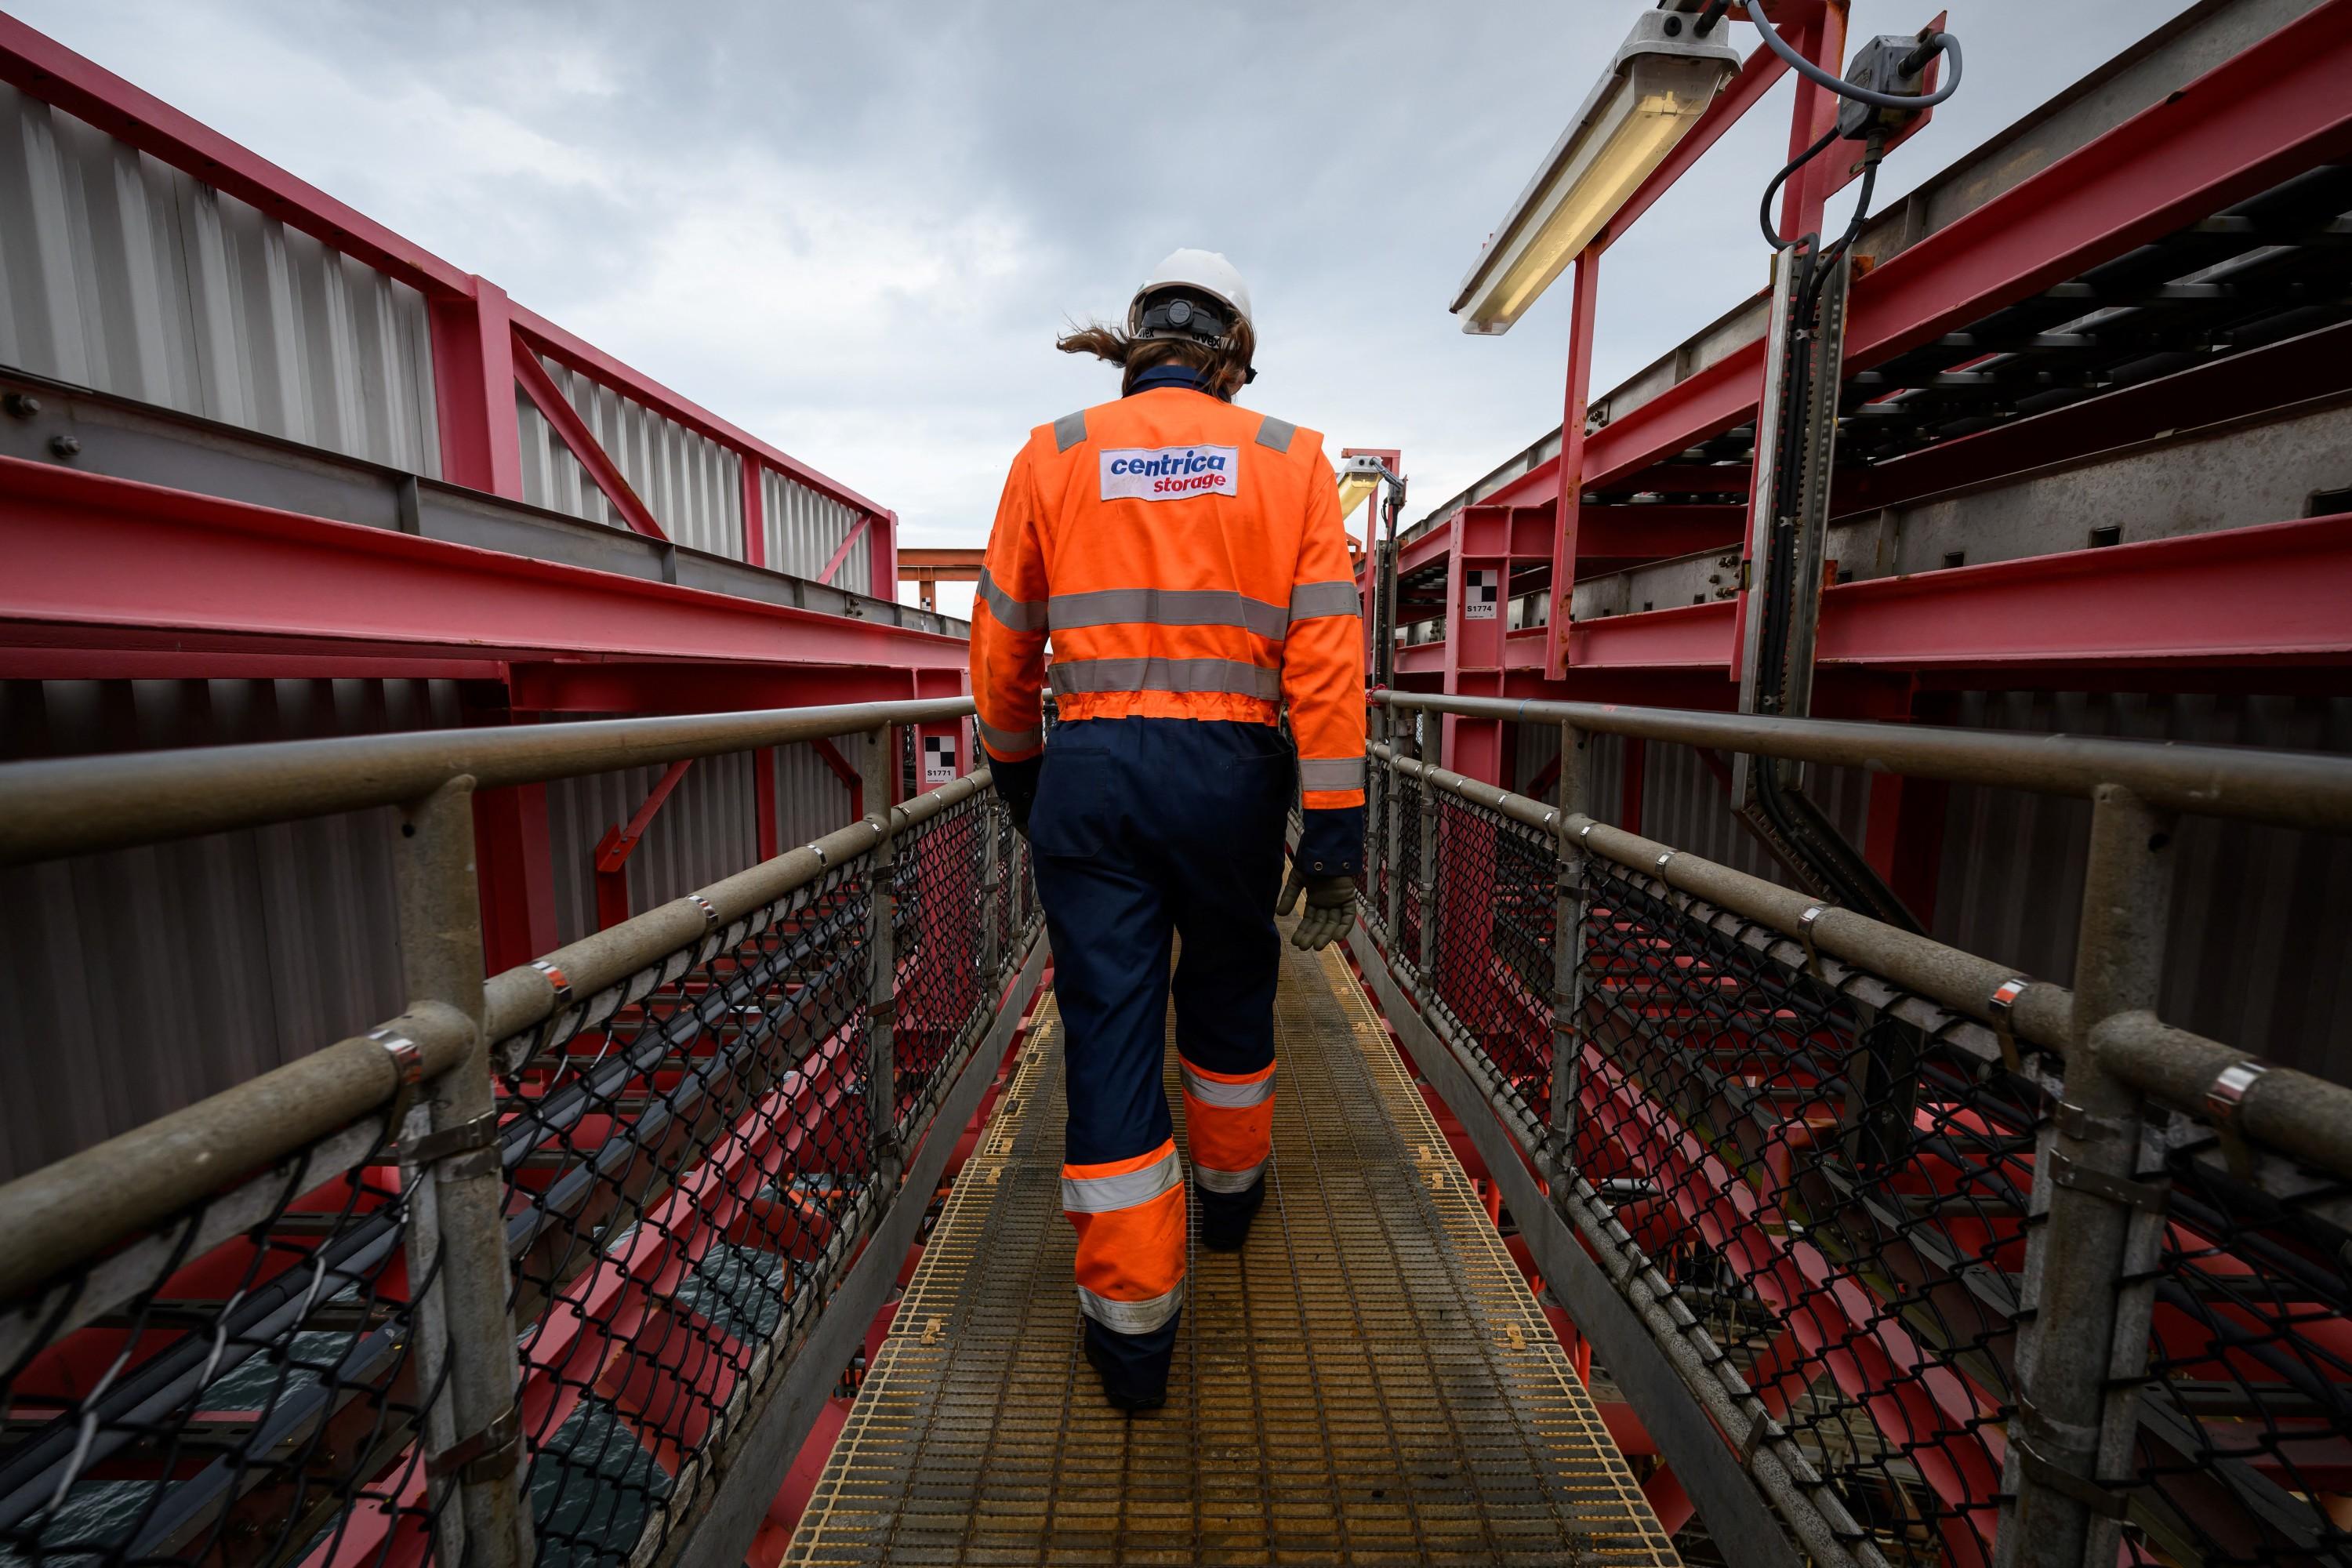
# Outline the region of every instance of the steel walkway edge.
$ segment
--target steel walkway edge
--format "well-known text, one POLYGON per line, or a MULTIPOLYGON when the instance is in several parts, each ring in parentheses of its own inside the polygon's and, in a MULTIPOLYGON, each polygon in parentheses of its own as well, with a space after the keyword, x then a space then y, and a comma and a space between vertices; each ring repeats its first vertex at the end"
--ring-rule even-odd
MULTIPOLYGON (((1338 950, 1310 956, 1286 950, 1277 1007, 1278 1092, 1270 1195, 1243 1253, 1192 1252, 1187 1304, 1166 1409, 1133 1419, 1109 1409, 1081 1355, 1071 1275, 1073 1237, 1059 1210, 1063 1035, 1048 1005, 980 1147, 957 1184, 784 1559, 787 1563, 1672 1563, 1679 1561, 1338 950)), ((1172 1049, 1167 1093, 1182 1120, 1172 1049)))

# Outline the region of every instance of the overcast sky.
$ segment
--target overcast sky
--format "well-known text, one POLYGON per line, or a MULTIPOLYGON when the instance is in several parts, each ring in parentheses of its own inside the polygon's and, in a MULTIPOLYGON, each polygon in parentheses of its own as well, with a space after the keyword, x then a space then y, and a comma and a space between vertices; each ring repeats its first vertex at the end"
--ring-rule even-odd
MULTIPOLYGON (((1444 308, 1481 243, 1574 111, 1644 0, 1486 0, 1450 5, 841 4, 699 5, 4 1, 16 15, 711 408, 899 511, 906 544, 982 543, 1009 458, 1029 427, 1116 393, 1115 371, 1052 351, 1065 319, 1118 315, 1139 278, 1176 245, 1223 249, 1244 273, 1256 300, 1261 379, 1242 399, 1350 445, 1402 447, 1418 516, 1559 423, 1569 301, 1559 287, 1500 340, 1465 337, 1444 308)), ((1602 268, 1596 394, 1763 284, 1766 257, 1751 215, 1785 151, 1786 81, 1611 252, 1602 268)), ((1881 197, 1895 197, 2188 5, 2188 0, 1948 0, 1968 56, 1963 89, 1885 167, 1881 197)), ((1916 30, 1941 0, 1853 0, 1852 37, 1916 30)))

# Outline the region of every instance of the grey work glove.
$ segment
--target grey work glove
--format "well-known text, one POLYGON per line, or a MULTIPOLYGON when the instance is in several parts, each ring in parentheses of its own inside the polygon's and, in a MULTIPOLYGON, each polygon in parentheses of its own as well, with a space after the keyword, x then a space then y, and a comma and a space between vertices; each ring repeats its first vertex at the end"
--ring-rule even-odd
POLYGON ((1358 884, 1349 875, 1306 877, 1293 864, 1277 902, 1277 914, 1287 915, 1296 908, 1301 890, 1306 892, 1307 908, 1290 937, 1291 945, 1304 952, 1319 951, 1343 937, 1352 923, 1358 884))

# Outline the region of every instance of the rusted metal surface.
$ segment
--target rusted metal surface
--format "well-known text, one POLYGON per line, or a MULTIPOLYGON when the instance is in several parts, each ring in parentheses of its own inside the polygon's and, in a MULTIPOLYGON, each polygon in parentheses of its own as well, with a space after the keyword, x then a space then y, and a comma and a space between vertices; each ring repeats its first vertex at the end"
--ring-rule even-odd
MULTIPOLYGON (((1337 951, 1286 955, 1276 1022, 1281 1074, 1269 1199, 1243 1253, 1195 1252, 1168 1406, 1132 1420, 1102 1403, 1079 1350, 1077 1312, 1068 1287, 1072 1237, 1058 1210, 1061 1026, 1048 1014, 949 1204, 793 1543, 787 1563, 1071 1562, 1671 1563, 1678 1560, 1337 951)), ((1171 1053, 1168 1092, 1181 1108, 1171 1053)))

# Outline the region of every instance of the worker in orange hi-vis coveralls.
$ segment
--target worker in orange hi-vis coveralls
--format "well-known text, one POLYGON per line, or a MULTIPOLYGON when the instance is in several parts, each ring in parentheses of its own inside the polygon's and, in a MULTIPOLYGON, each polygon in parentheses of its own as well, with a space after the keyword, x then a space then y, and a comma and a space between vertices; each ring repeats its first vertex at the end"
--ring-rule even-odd
POLYGON ((1172 984, 1192 1175, 1207 1247, 1239 1248, 1265 1191, 1275 1089, 1273 1010, 1280 942, 1273 919, 1307 895, 1295 945, 1327 946, 1350 923, 1362 842, 1365 718, 1360 609, 1331 469, 1318 435, 1230 402, 1250 378, 1255 338, 1246 288, 1222 255, 1180 249, 1136 292, 1124 330, 1097 325, 1066 336, 1059 346, 1121 363, 1124 395, 1037 427, 1011 466, 972 612, 971 673, 982 737, 1000 788, 1029 840, 1048 923, 1066 1044, 1067 1105, 1062 1203, 1078 1235, 1076 1268, 1087 1349, 1113 1405, 1139 1411, 1162 1404, 1187 1267, 1187 1183, 1161 1082, 1172 935, 1182 939, 1172 984), (1287 886, 1282 881, 1283 832, 1295 787, 1302 795, 1306 824, 1287 886), (1057 725, 1046 745, 1040 716, 1049 633, 1057 725), (1296 752, 1277 727, 1286 704, 1296 752))

